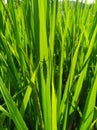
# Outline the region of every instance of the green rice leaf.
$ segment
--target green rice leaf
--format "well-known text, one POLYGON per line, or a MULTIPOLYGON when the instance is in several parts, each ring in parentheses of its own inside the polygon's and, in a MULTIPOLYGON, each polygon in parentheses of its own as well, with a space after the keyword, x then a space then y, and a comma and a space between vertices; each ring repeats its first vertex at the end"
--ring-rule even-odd
POLYGON ((57 130, 57 99, 54 86, 54 81, 52 81, 52 130, 57 130))
POLYGON ((14 122, 17 129, 20 130, 28 130, 28 129, 19 111, 14 102, 7 89, 3 81, 2 80, 1 76, 0 79, 0 90, 4 99, 9 111, 10 116, 13 121, 14 122))
POLYGON ((81 120, 80 129, 78 130, 83 130, 83 129, 87 130, 90 129, 91 124, 93 119, 94 111, 96 101, 96 97, 97 83, 97 73, 96 76, 93 86, 93 88, 92 86, 88 94, 85 105, 83 115, 81 120))

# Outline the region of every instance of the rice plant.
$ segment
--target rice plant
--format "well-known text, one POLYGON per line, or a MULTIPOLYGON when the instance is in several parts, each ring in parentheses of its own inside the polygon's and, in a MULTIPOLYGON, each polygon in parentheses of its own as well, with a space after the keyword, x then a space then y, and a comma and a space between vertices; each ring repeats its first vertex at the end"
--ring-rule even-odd
POLYGON ((78 0, 74 3, 67 0, 63 0, 62 2, 58 2, 58 0, 23 0, 19 1, 8 0, 6 5, 3 0, 0 0, 0 130, 68 130, 97 130, 97 38, 97 0, 93 5, 88 5, 87 1, 82 5, 78 0))

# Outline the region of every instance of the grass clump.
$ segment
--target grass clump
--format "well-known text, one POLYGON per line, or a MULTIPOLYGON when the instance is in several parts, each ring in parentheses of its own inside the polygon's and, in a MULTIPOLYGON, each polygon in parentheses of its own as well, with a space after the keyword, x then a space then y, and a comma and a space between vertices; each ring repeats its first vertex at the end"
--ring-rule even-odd
POLYGON ((97 86, 97 42, 97 3, 95 0, 95 4, 91 5, 86 4, 85 2, 84 7, 78 0, 75 4, 66 0, 60 3, 56 0, 52 1, 48 0, 33 0, 29 1, 25 0, 19 1, 8 0, 7 5, 1 0, 0 3, 0 129, 3 130, 7 129, 8 130, 12 129, 23 130, 73 130, 82 130, 97 129, 97 86))

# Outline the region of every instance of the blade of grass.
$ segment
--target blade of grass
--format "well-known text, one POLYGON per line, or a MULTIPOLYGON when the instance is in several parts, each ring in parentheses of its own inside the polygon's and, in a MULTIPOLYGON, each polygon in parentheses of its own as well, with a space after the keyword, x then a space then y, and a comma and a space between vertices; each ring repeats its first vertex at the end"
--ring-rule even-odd
POLYGON ((10 70, 12 70, 12 72, 13 72, 18 83, 19 86, 21 84, 19 79, 17 69, 15 64, 13 60, 13 58, 10 51, 8 46, 7 45, 7 41, 5 36, 1 33, 0 34, 0 35, 2 39, 3 43, 2 41, 4 48, 6 55, 7 53, 8 61, 8 65, 10 70))
POLYGON ((51 99, 50 94, 51 96, 50 87, 50 78, 49 61, 48 56, 49 52, 47 40, 46 24, 46 18, 47 20, 46 13, 46 9, 47 9, 45 5, 46 5, 46 1, 45 0, 39 1, 41 0, 38 0, 39 12, 39 20, 40 26, 39 31, 40 29, 39 35, 40 39, 39 44, 40 44, 39 48, 40 58, 40 68, 41 84, 41 89, 42 103, 44 118, 45 130, 51 130, 51 99))
POLYGON ((9 117, 10 117, 9 112, 8 114, 7 110, 5 110, 2 106, 1 104, 0 107, 0 111, 3 113, 5 113, 3 114, 9 117))
MULTIPOLYGON (((54 79, 52 79, 52 130, 57 130, 57 98, 54 86, 54 79)), ((52 76, 52 78, 53 78, 53 77, 52 76)))
MULTIPOLYGON (((26 92, 24 96, 24 97, 20 110, 22 116, 24 116, 25 111, 29 100, 32 92, 32 87, 29 85, 28 84, 26 92)), ((38 66, 32 75, 31 80, 32 83, 35 84, 36 75, 38 70, 39 66, 38 66)), ((29 82, 30 82, 30 81, 29 80, 29 82)))
MULTIPOLYGON (((96 33, 97 33, 97 25, 93 33, 93 35, 91 39, 90 44, 87 51, 86 56, 85 56, 84 64, 86 63, 85 68, 83 69, 82 72, 80 73, 80 76, 79 79, 78 78, 77 85, 76 85, 76 89, 75 90, 74 96, 73 95, 72 104, 74 107, 76 102, 76 104, 81 90, 82 88, 83 81, 85 77, 87 72, 88 62, 87 61, 89 58, 92 52, 93 49, 94 41, 95 41, 96 33), (87 63, 86 62, 87 62, 87 63)), ((75 110, 73 108, 70 108, 70 113, 72 113, 75 110)))
POLYGON ((82 34, 81 34, 79 42, 74 54, 74 55, 72 59, 71 67, 68 78, 66 84, 66 85, 63 96, 61 103, 60 110, 60 114, 61 116, 63 112, 64 114, 65 104, 66 100, 68 96, 68 93, 71 87, 74 75, 76 64, 79 50, 81 39, 82 41, 83 31, 82 34))
POLYGON ((20 130, 28 130, 28 129, 19 111, 14 102, 7 89, 4 83, 3 82, 1 76, 0 79, 0 89, 6 104, 8 108, 9 112, 11 118, 15 124, 17 129, 20 130))
POLYGON ((97 73, 96 76, 93 86, 93 88, 92 86, 88 94, 85 105, 83 115, 81 121, 79 130, 86 129, 90 129, 91 123, 93 119, 94 110, 96 101, 96 94, 97 80, 97 73))

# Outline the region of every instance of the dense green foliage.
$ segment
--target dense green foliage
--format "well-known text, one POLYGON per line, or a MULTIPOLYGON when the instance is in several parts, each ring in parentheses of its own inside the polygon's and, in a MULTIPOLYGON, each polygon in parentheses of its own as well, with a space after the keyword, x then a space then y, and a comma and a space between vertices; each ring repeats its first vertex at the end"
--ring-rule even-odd
POLYGON ((97 130, 97 4, 96 0, 94 5, 80 4, 78 0, 74 3, 69 2, 66 0, 59 4, 57 0, 23 0, 20 2, 17 0, 8 0, 8 4, 4 4, 3 0, 0 0, 0 130, 67 130, 97 130))

